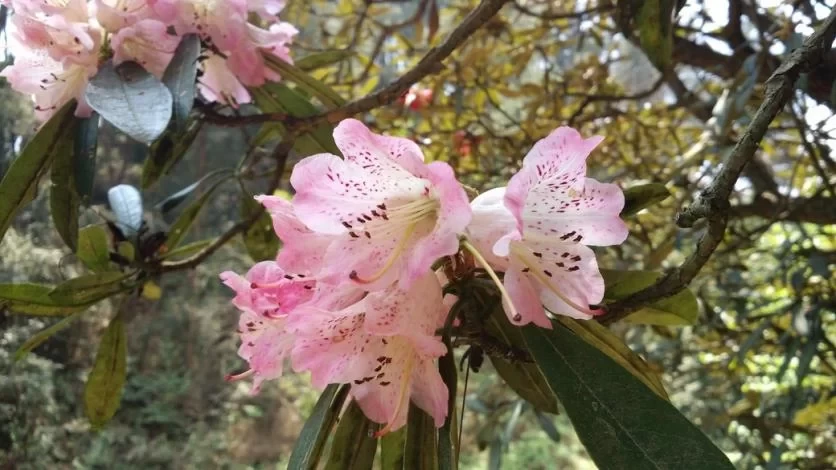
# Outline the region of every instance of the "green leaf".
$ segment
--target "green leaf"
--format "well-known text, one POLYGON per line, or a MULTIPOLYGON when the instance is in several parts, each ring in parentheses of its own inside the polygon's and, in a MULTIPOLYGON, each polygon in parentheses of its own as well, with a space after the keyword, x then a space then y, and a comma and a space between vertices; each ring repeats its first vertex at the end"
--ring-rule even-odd
POLYGON ((643 359, 632 351, 623 341, 604 326, 594 321, 577 320, 563 316, 558 316, 555 321, 570 330, 576 335, 609 357, 630 372, 663 399, 668 400, 668 396, 659 374, 653 370, 643 359))
POLYGON ((95 181, 99 118, 98 114, 94 113, 90 118, 78 119, 78 124, 75 131, 75 137, 73 143, 73 161, 75 190, 82 204, 89 205, 91 200, 95 181))
POLYGON ((544 432, 553 442, 558 443, 561 441, 561 438, 558 430, 554 423, 553 419, 545 414, 536 410, 534 410, 535 415, 539 425, 544 432))
MULTIPOLYGON (((319 111, 308 99, 296 91, 280 83, 271 83, 252 91, 256 105, 264 112, 283 112, 295 118, 304 118, 317 115, 319 111)), ((338 154, 339 150, 333 140, 333 126, 326 122, 317 126, 310 132, 301 134, 294 144, 294 149, 301 155, 310 155, 318 153, 327 153, 338 154)), ((265 139, 267 135, 277 134, 282 135, 285 129, 282 123, 278 122, 265 124, 260 134, 260 139, 265 139)))
MULTIPOLYGON (((686 289, 673 296, 653 303, 627 317, 626 321, 631 323, 670 326, 679 326, 692 325, 696 323, 699 315, 698 303, 695 295, 690 290, 686 289)), ((654 284, 658 278, 662 276, 661 272, 637 270, 628 271, 602 269, 601 273, 604 278, 606 287, 605 299, 612 301, 619 300, 654 284)))
POLYGON ((111 60, 99 67, 98 73, 90 80, 85 92, 85 97, 90 106, 106 120, 134 139, 145 144, 150 144, 164 132, 171 118, 173 102, 171 93, 161 81, 134 62, 125 62, 115 67, 111 60))
POLYGON ((183 131, 175 131, 172 126, 155 142, 151 146, 143 167, 141 187, 145 189, 150 187, 162 176, 168 173, 173 166, 182 159, 198 135, 202 125, 202 120, 194 119, 188 122, 183 131))
POLYGON ((91 225, 81 229, 79 233, 78 250, 77 248, 76 255, 81 262, 89 269, 95 272, 100 272, 107 271, 110 267, 109 241, 107 231, 100 225, 91 225))
POLYGON ((328 460, 325 466, 325 470, 332 470, 355 469, 360 470, 369 469, 373 467, 377 444, 377 439, 373 436, 379 426, 367 418, 356 401, 352 401, 341 418, 334 435, 328 460))
POLYGON ((201 49, 200 38, 195 34, 188 34, 183 36, 175 51, 173 56, 162 77, 162 81, 171 93, 173 103, 172 107, 174 122, 177 129, 181 130, 186 127, 188 117, 194 104, 196 89, 198 59, 201 49))
POLYGON ((160 257, 161 260, 182 259, 190 256, 202 250, 212 244, 213 240, 209 239, 210 240, 202 240, 183 245, 175 249, 168 251, 160 257))
MULTIPOLYGON (((533 405, 535 409, 554 414, 558 414, 558 405, 557 398, 536 364, 528 363, 511 362, 502 358, 489 355, 491 361, 499 376, 521 397, 533 405)), ((524 350, 528 349, 519 327, 513 325, 509 322, 500 302, 497 301, 485 325, 487 331, 493 336, 506 344, 524 350)))
POLYGON ((628 217, 636 214, 640 211, 646 208, 656 204, 670 197, 670 193, 664 185, 659 183, 650 183, 629 188, 624 190, 625 204, 621 212, 621 217, 628 217))
POLYGON ((112 418, 119 406, 126 377, 127 341, 124 325, 121 315, 117 315, 110 323, 103 336, 98 349, 94 365, 87 379, 84 394, 85 407, 87 416, 94 429, 100 429, 112 418))
POLYGON ((307 72, 336 64, 352 56, 352 52, 347 50, 333 50, 314 53, 298 59, 294 59, 294 65, 299 69, 307 72))
POLYGON ((39 332, 30 338, 15 352, 14 361, 16 362, 21 360, 27 356, 30 352, 42 344, 53 335, 66 328, 79 317, 81 312, 77 312, 74 314, 66 317, 39 332))
POLYGON ((156 205, 157 209, 164 214, 174 209, 189 197, 200 185, 217 176, 224 173, 231 173, 232 171, 228 169, 218 169, 207 174, 194 183, 186 187, 167 197, 156 205))
POLYGON ((13 161, 0 182, 0 241, 3 237, 19 209, 34 198, 41 175, 47 170, 69 124, 73 118, 74 105, 70 103, 60 110, 46 123, 42 127, 28 143, 20 155, 13 161))
POLYGON ((247 220, 260 211, 261 215, 255 223, 248 228, 246 232, 242 234, 245 246, 250 257, 257 262, 275 258, 279 249, 280 242, 273 229, 272 219, 268 212, 263 210, 263 207, 251 197, 245 195, 242 200, 242 206, 241 211, 242 219, 247 220))
POLYGON ((445 334, 443 340, 448 349, 448 353, 439 358, 439 372, 448 390, 447 418, 442 426, 438 431, 438 457, 440 470, 455 470, 457 467, 459 454, 456 441, 457 420, 456 405, 457 375, 456 361, 453 352, 453 348, 449 335, 445 334))
POLYGON ((49 292, 49 298, 56 302, 77 305, 94 303, 131 288, 130 284, 125 285, 125 281, 135 273, 124 273, 117 271, 113 271, 80 276, 61 283, 49 292))
POLYGON ((50 206, 52 219, 55 227, 65 244, 74 251, 78 248, 79 210, 82 201, 76 191, 75 172, 75 160, 74 153, 69 150, 75 147, 74 141, 79 123, 77 119, 73 119, 59 139, 51 168, 50 206))
POLYGON ((404 458, 406 434, 407 428, 403 427, 395 431, 390 432, 381 437, 380 441, 381 453, 381 470, 404 470, 404 458))
POLYGON ((20 284, 0 284, 0 307, 6 308, 13 313, 40 316, 63 316, 85 310, 90 304, 79 304, 58 302, 50 298, 49 293, 53 290, 52 286, 37 284, 24 283, 20 284))
POLYGON ((330 108, 337 108, 347 103, 342 97, 329 87, 320 81, 312 77, 300 69, 270 54, 264 56, 267 66, 276 71, 286 80, 296 83, 301 89, 317 98, 326 106, 330 108))
POLYGON ((168 233, 168 237, 166 240, 166 246, 170 249, 176 248, 186 235, 206 204, 219 186, 229 179, 229 175, 221 179, 211 185, 200 197, 185 208, 171 227, 168 233))
POLYGON ((305 423, 295 444, 288 463, 288 469, 311 470, 317 468, 322 452, 336 422, 349 390, 349 386, 333 384, 326 387, 316 404, 312 413, 305 423))
POLYGON ((521 328, 533 356, 552 388, 556 392, 580 439, 599 468, 610 469, 636 469, 717 470, 734 468, 723 453, 697 428, 692 424, 672 405, 658 396, 632 374, 599 351, 557 323, 551 331, 531 325, 521 328))
POLYGON ((405 464, 404 469, 435 470, 439 469, 438 454, 435 450, 438 444, 438 433, 433 421, 433 418, 415 405, 410 402, 407 425, 407 431, 404 460, 405 464))

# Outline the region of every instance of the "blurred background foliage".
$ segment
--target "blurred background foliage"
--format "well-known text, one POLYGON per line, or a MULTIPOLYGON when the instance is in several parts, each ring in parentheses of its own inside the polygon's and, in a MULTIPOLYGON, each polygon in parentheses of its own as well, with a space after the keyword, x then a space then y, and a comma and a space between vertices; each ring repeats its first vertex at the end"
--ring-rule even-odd
MULTIPOLYGON (((513 173, 532 144, 560 124, 607 137, 590 159, 590 176, 626 187, 649 182, 664 183, 674 196, 631 219, 631 236, 624 245, 598 251, 600 265, 620 269, 663 269, 677 265, 693 250, 702 228, 678 229, 671 221, 709 183, 764 96, 764 81, 832 9, 832 0, 691 0, 676 3, 662 0, 580 1, 514 0, 400 101, 359 117, 377 131, 410 137, 421 144, 428 158, 453 163, 464 182, 480 190, 501 185, 513 173), (676 16, 672 27, 646 12, 654 5, 676 16)), ((700 301, 700 321, 691 327, 634 326, 624 321, 611 327, 663 375, 673 402, 742 468, 836 468, 836 295, 836 161, 833 156, 836 56, 832 52, 822 67, 806 74, 790 105, 779 115, 735 189, 726 239, 692 286, 700 301)), ((224 375, 244 369, 235 354, 237 317, 216 274, 229 268, 243 273, 253 261, 239 236, 194 269, 161 277, 161 295, 137 301, 130 324, 128 379, 120 410, 104 431, 90 432, 80 399, 99 337, 115 307, 107 302, 15 364, 13 352, 46 322, 0 313, 0 468, 134 468, 284 468, 296 435, 317 398, 304 376, 290 375, 250 396, 248 384, 223 382, 224 375)), ((289 0, 283 18, 301 29, 293 54, 298 58, 321 51, 347 50, 345 59, 311 73, 349 99, 364 96, 399 77, 442 40, 479 2, 475 0, 289 0)), ((464 420, 462 468, 593 468, 565 417, 536 414, 500 381, 487 362, 479 373, 469 373, 464 420)), ((264 191, 273 141, 257 125, 232 127, 205 123, 188 152, 167 176, 142 192, 152 227, 164 231, 175 218, 150 208, 215 169, 234 167, 246 152, 255 156, 247 192, 264 191)), ((49 219, 49 204, 44 191, 17 219, 0 244, 0 282, 59 282, 78 274, 78 263, 64 248, 49 219)), ((139 186, 147 150, 106 126, 101 132, 94 208, 105 204, 107 188, 123 183, 139 186)), ((0 175, 35 130, 29 104, 0 81, 0 175)), ((213 238, 240 220, 241 190, 230 182, 215 192, 188 236, 189 241, 213 238)), ((99 221, 101 208, 85 212, 86 221, 99 221)))

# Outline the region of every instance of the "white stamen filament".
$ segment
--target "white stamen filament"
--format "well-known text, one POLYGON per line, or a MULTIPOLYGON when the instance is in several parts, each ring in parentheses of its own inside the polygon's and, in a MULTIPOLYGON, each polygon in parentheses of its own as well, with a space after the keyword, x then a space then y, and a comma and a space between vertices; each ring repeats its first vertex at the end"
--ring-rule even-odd
POLYGON ((377 218, 357 228, 354 232, 366 232, 376 238, 384 238, 390 236, 399 236, 400 240, 393 251, 389 256, 383 267, 369 278, 361 278, 353 273, 352 279, 361 284, 373 283, 383 277, 396 262, 407 248, 410 240, 413 236, 420 222, 435 215, 439 206, 438 201, 431 198, 421 198, 382 212, 386 214, 387 219, 377 218))
POLYGON ((411 378, 415 354, 409 354, 407 361, 403 370, 403 374, 401 383, 401 387, 398 394, 398 401, 396 406, 385 427, 375 433, 375 437, 378 438, 384 435, 390 431, 396 418, 401 411, 405 400, 408 404, 409 400, 407 393, 411 386, 411 378))
POLYGON ((538 263, 531 259, 529 255, 521 248, 512 241, 510 249, 511 255, 516 257, 528 270, 527 274, 533 275, 537 280, 541 284, 557 296, 564 302, 575 310, 582 312, 588 315, 596 315, 588 306, 586 307, 580 306, 568 298, 557 289, 556 289, 538 266, 538 263))
POLYGON ((385 275, 385 274, 394 264, 404 250, 407 244, 407 242, 411 237, 417 224, 417 221, 407 228, 407 230, 395 249, 392 253, 383 267, 376 273, 369 278, 361 278, 356 275, 352 276, 352 279, 357 282, 362 284, 366 284, 374 282, 378 280, 385 275))
POLYGON ((471 244, 465 239, 461 240, 461 245, 469 252, 473 255, 476 260, 489 275, 505 300, 510 311, 508 312, 512 318, 519 318, 521 317, 517 311, 508 293, 499 277, 476 247, 471 244))

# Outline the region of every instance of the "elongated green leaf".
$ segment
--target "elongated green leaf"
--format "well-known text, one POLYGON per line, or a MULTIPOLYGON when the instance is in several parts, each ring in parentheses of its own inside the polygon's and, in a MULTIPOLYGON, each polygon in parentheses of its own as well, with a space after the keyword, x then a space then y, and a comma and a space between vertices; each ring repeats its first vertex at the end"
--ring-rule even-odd
POLYGON ((663 399, 667 400, 668 396, 659 374, 652 370, 646 362, 636 354, 618 337, 611 332, 604 326, 594 321, 584 321, 562 316, 558 316, 555 321, 572 331, 576 335, 608 356, 624 368, 630 372, 663 399))
POLYGON ((438 444, 438 433, 433 421, 433 418, 415 405, 410 403, 407 425, 407 433, 405 446, 404 469, 411 469, 435 470, 439 469, 438 454, 435 450, 438 444))
POLYGON ((4 236, 13 219, 22 206, 33 199, 41 176, 48 168, 68 125, 73 118, 72 113, 75 104, 70 103, 56 113, 36 134, 29 142, 20 155, 13 161, 0 182, 0 240, 4 236))
POLYGON ((112 418, 119 406, 126 377, 127 341, 124 325, 121 315, 117 315, 110 323, 103 336, 98 349, 94 365, 87 379, 84 393, 85 407, 87 416, 94 429, 98 429, 102 427, 112 418))
MULTIPOLYGON (((254 99, 259 108, 266 112, 283 112, 293 117, 302 118, 317 115, 319 111, 308 99, 297 92, 280 83, 272 83, 253 90, 254 99)), ((325 122, 315 127, 311 132, 300 135, 294 145, 294 149, 301 155, 309 155, 319 153, 340 153, 333 139, 333 126, 325 122)), ((265 139, 270 135, 283 135, 285 129, 282 123, 274 122, 264 126, 258 138, 265 139)))
POLYGON ((443 425, 438 431, 438 457, 440 470, 453 470, 457 469, 459 451, 456 447, 457 425, 456 400, 457 380, 457 370, 451 341, 449 336, 444 336, 444 342, 448 349, 448 353, 439 359, 439 371, 448 390, 447 417, 443 425))
MULTIPOLYGON (((557 398, 536 364, 528 363, 511 362, 499 357, 489 356, 494 367, 500 376, 519 396, 525 399, 537 409, 549 413, 558 414, 557 398)), ((527 347, 520 329, 509 322, 506 315, 498 301, 485 325, 488 332, 495 337, 508 345, 525 350, 527 347)))
POLYGON ((268 212, 264 211, 262 206, 250 196, 244 195, 242 201, 242 206, 241 211, 242 219, 247 220, 251 217, 255 216, 256 213, 261 212, 259 219, 242 234, 245 246, 250 257, 257 262, 275 258, 280 245, 279 240, 276 236, 273 230, 272 219, 268 212))
POLYGON ((185 208, 171 227, 166 242, 167 247, 170 249, 176 248, 186 235, 206 204, 220 185, 227 181, 230 177, 225 177, 217 181, 208 188, 200 197, 185 208))
POLYGON ((162 260, 168 260, 185 258, 200 251, 210 245, 214 240, 201 240, 184 245, 183 245, 175 249, 168 251, 159 258, 162 260))
POLYGON ((670 193, 664 185, 659 183, 650 183, 629 188, 624 190, 625 204, 620 215, 626 217, 634 215, 644 209, 665 200, 670 197, 670 193))
POLYGON ((95 272, 102 272, 107 271, 110 267, 109 243, 107 231, 102 225, 91 225, 81 229, 79 233, 78 250, 77 248, 76 255, 81 262, 89 269, 95 272))
POLYGON ((193 106, 196 90, 198 57, 201 49, 200 40, 196 34, 187 34, 182 37, 169 64, 164 73, 162 80, 170 92, 173 100, 173 116, 176 129, 185 129, 188 116, 193 106))
POLYGON ((13 313, 41 316, 63 316, 85 310, 90 304, 83 304, 79 305, 57 302, 48 296, 54 287, 45 285, 24 283, 22 284, 0 284, 0 307, 4 307, 13 313))
POLYGON ((42 344, 53 335, 66 328, 79 317, 81 312, 76 313, 66 317, 39 332, 30 338, 15 352, 14 361, 19 361, 24 358, 33 350, 42 344))
POLYGON ((289 459, 288 468, 304 470, 311 470, 317 468, 324 447, 338 418, 341 409, 349 391, 349 386, 333 384, 325 388, 311 414, 302 429, 289 459))
POLYGON ((404 470, 404 458, 406 434, 407 428, 403 427, 395 431, 388 433, 381 437, 380 441, 381 459, 381 470, 404 470))
POLYGON ((156 205, 157 209, 164 214, 174 209, 184 201, 201 185, 219 175, 225 173, 232 173, 232 170, 226 169, 218 169, 207 174, 195 182, 167 197, 156 205))
POLYGON ((165 131, 172 114, 172 95, 163 83, 135 62, 125 62, 115 67, 111 60, 100 66, 97 73, 90 81, 84 94, 89 105, 105 119, 123 132, 141 143, 150 144, 165 131))
POLYGON ((298 68, 274 56, 269 54, 265 55, 265 63, 272 69, 280 73, 284 79, 289 80, 297 84, 300 88, 316 97, 326 106, 330 108, 335 108, 344 105, 346 102, 342 97, 329 87, 320 81, 312 77, 298 68))
POLYGON ((341 418, 332 443, 329 457, 324 470, 337 470, 350 469, 365 470, 373 467, 377 444, 374 434, 377 430, 378 425, 370 421, 363 413, 356 401, 352 401, 349 405, 341 418))
POLYGON ((75 137, 73 143, 73 161, 75 190, 82 204, 89 205, 93 193, 96 171, 96 164, 99 122, 99 117, 95 112, 90 118, 80 119, 75 131, 75 137))
POLYGON ((294 60, 294 65, 301 70, 306 71, 306 72, 329 66, 340 62, 352 56, 352 52, 347 50, 334 50, 330 51, 325 51, 311 54, 301 58, 294 60))
MULTIPOLYGON (((681 292, 669 298, 654 302, 642 309, 630 315, 626 320, 631 323, 671 326, 694 325, 699 317, 698 301, 690 290, 686 289, 681 292)), ((663 274, 659 272, 638 270, 624 271, 602 269, 601 273, 604 278, 606 286, 605 299, 612 301, 622 299, 640 290, 653 284, 663 274)))
POLYGON ((534 410, 535 415, 539 424, 541 428, 552 441, 557 443, 560 442, 561 438, 558 430, 554 423, 553 419, 549 416, 536 410, 534 410))
POLYGON ((723 453, 699 430, 666 401, 662 399, 634 376, 607 356, 556 323, 552 331, 530 325, 523 328, 523 334, 533 356, 552 388, 557 394, 584 445, 600 469, 636 469, 717 470, 734 468, 723 453))
POLYGON ((99 301, 130 288, 131 284, 124 282, 134 274, 115 271, 80 276, 61 283, 49 292, 49 298, 56 302, 68 303, 73 305, 88 304, 99 301))
POLYGON ((66 245, 73 251, 77 250, 79 223, 79 209, 82 201, 76 191, 75 172, 74 142, 79 124, 78 119, 73 119, 59 138, 51 169, 50 206, 52 219, 56 229, 66 245))
POLYGON ((202 120, 194 119, 187 123, 183 131, 175 131, 172 126, 155 142, 151 146, 143 167, 141 188, 149 188, 162 176, 168 173, 173 166, 182 159, 198 135, 202 125, 202 120))

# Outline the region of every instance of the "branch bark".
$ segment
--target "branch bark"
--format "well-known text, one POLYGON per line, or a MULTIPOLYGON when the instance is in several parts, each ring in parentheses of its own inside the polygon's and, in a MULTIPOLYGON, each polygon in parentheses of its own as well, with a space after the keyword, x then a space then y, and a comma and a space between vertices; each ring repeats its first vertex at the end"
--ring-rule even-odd
POLYGON ((686 288, 710 258, 723 239, 728 221, 730 210, 729 198, 736 182, 745 166, 752 158, 771 123, 792 97, 794 89, 800 75, 813 69, 829 55, 836 33, 836 10, 834 10, 816 32, 812 35, 779 66, 767 82, 765 99, 755 114, 750 124, 724 163, 722 169, 693 205, 679 214, 677 224, 682 227, 693 227, 695 223, 703 219, 707 220, 707 227, 698 242, 695 251, 683 264, 669 272, 653 285, 617 302, 605 306, 607 313, 599 318, 602 323, 607 324, 623 319, 647 304, 672 296, 686 288))

